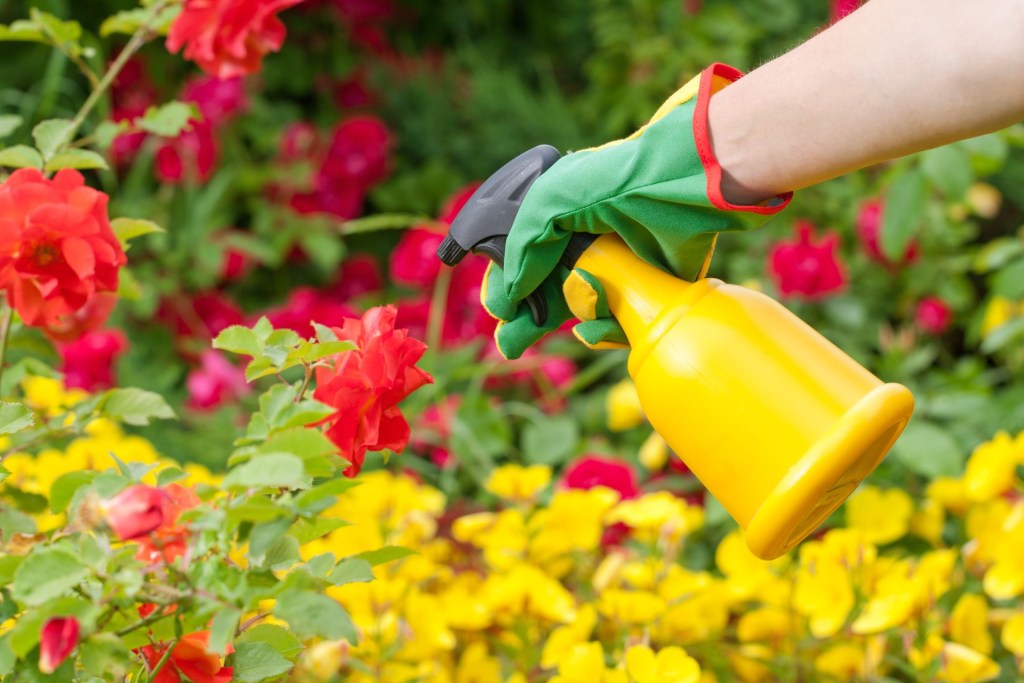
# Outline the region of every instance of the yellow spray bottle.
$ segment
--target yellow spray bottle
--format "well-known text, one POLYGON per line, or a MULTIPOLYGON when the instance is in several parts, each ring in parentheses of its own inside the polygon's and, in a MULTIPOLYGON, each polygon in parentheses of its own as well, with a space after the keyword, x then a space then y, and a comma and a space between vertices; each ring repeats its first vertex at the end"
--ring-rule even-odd
MULTIPOLYGON (((577 266, 595 276, 604 286, 610 309, 631 342, 628 369, 652 426, 742 527, 750 550, 763 559, 774 559, 802 541, 844 501, 885 456, 912 416, 913 396, 902 384, 885 384, 773 299, 753 290, 707 278, 690 284, 640 260, 614 233, 595 238, 582 235, 571 248, 577 266)), ((504 241, 526 189, 557 158, 553 148, 534 148, 503 167, 481 187, 437 253, 445 263, 456 264, 469 250, 499 261, 503 259, 504 241)), ((543 300, 533 296, 527 301, 536 318, 545 316, 543 300)))

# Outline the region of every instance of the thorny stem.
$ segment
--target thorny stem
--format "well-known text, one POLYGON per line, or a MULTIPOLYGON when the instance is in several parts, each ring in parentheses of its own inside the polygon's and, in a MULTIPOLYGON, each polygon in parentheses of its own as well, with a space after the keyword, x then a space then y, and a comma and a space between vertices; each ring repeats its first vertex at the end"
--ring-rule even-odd
POLYGON ((453 268, 442 268, 436 281, 431 300, 428 320, 427 335, 428 353, 437 353, 440 349, 446 313, 446 303, 453 272, 453 268))
POLYGON ((254 616, 239 625, 236 631, 236 637, 240 635, 254 624, 269 616, 269 613, 262 613, 254 616))
POLYGON ((305 375, 301 387, 294 400, 295 403, 300 403, 302 400, 311 380, 312 374, 312 364, 305 364, 304 369, 305 375))
POLYGON ((78 131, 88 115, 131 58, 151 36, 151 23, 171 4, 171 0, 159 0, 152 5, 149 13, 110 67, 96 85, 72 122, 66 137, 66 141, 58 151, 65 149, 78 131))

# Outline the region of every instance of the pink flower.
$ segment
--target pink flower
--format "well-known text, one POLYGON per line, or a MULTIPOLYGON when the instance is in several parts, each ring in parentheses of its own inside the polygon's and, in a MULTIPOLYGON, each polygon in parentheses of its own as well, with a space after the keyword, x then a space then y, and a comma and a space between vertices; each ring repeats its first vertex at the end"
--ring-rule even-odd
POLYGON ((169 52, 176 53, 184 47, 184 58, 196 63, 209 75, 224 79, 259 72, 264 55, 281 49, 286 33, 284 25, 276 15, 302 0, 185 0, 183 10, 171 26, 166 43, 169 52))
POLYGON ((313 124, 304 121, 292 122, 284 128, 278 146, 278 160, 283 163, 288 164, 303 162, 308 162, 316 158, 319 154, 321 142, 319 132, 313 124))
POLYGON ((806 221, 798 221, 796 227, 796 242, 779 241, 772 249, 769 256, 770 272, 777 283, 783 297, 791 296, 811 300, 821 299, 842 289, 845 285, 844 268, 838 257, 839 236, 835 233, 827 233, 818 243, 812 242, 814 226, 806 221))
POLYGON ((40 640, 39 671, 45 674, 52 674, 67 658, 78 644, 80 635, 80 624, 74 616, 50 618, 46 621, 41 629, 40 640))
POLYGON ((414 226, 405 231, 391 254, 390 263, 390 272, 394 282, 413 287, 432 287, 440 271, 440 263, 435 254, 444 237, 442 232, 424 227, 414 226))
POLYGON ((342 264, 335 282, 329 287, 327 295, 336 298, 343 303, 359 297, 379 291, 383 286, 383 280, 377 259, 367 254, 350 256, 342 264))
POLYGON ((862 0, 832 0, 831 7, 831 16, 832 22, 838 21, 856 10, 860 5, 862 0))
POLYGON ((120 540, 125 541, 135 539, 146 535, 160 527, 164 520, 164 510, 169 501, 167 493, 161 489, 140 484, 136 484, 126 489, 110 500, 104 505, 106 522, 120 540))
POLYGON ((340 123, 333 132, 323 165, 320 170, 320 175, 327 181, 355 186, 364 190, 386 177, 389 171, 389 155, 392 142, 390 132, 381 120, 368 115, 350 117, 340 123))
POLYGON ((156 175, 160 181, 171 184, 177 184, 185 181, 196 182, 205 182, 210 178, 219 159, 219 148, 214 127, 209 121, 197 121, 193 120, 185 131, 173 139, 166 139, 156 152, 155 161, 156 175))
POLYGON ((634 471, 627 463, 619 460, 593 455, 585 455, 569 464, 563 475, 562 484, 565 488, 578 489, 590 489, 597 486, 601 486, 614 490, 619 493, 622 500, 636 497, 640 491, 634 471))
POLYGON ((190 371, 185 383, 189 394, 187 405, 194 410, 203 411, 214 409, 224 404, 238 400, 251 393, 252 389, 246 381, 244 369, 231 363, 222 353, 209 349, 200 355, 200 367, 190 371))
POLYGON ((81 388, 91 392, 107 389, 115 385, 114 366, 116 359, 127 347, 127 340, 123 333, 118 330, 101 330, 87 333, 75 341, 60 345, 59 350, 62 357, 62 365, 61 370, 64 374, 66 386, 70 388, 81 388))
POLYGON ((863 251, 871 260, 890 267, 915 263, 918 257, 918 245, 914 240, 909 243, 903 255, 897 262, 893 262, 885 256, 881 249, 880 238, 884 205, 881 200, 869 200, 862 205, 858 214, 856 222, 856 230, 863 251))
POLYGON ((341 326, 347 319, 359 316, 351 307, 312 287, 301 287, 292 291, 287 301, 280 307, 267 313, 267 317, 274 327, 291 329, 304 338, 315 338, 314 322, 330 327, 341 326))
POLYGON ((926 332, 937 336, 943 334, 951 325, 953 318, 953 311, 945 301, 938 297, 924 297, 917 305, 915 312, 915 322, 918 327, 926 332))
POLYGON ((227 121, 240 112, 248 108, 249 102, 245 91, 243 78, 237 77, 224 79, 208 76, 200 76, 190 80, 184 85, 181 96, 182 100, 193 103, 198 107, 204 121, 217 126, 227 121))

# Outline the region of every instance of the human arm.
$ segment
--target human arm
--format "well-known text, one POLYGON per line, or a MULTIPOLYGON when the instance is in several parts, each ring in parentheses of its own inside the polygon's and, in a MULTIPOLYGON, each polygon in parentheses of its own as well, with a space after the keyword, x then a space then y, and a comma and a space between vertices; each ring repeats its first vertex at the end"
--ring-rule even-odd
POLYGON ((859 168, 1005 127, 1024 119, 1024 0, 870 0, 862 8, 784 55, 754 70, 712 98, 708 116, 712 147, 722 169, 722 193, 730 202, 745 204, 821 182, 859 168))

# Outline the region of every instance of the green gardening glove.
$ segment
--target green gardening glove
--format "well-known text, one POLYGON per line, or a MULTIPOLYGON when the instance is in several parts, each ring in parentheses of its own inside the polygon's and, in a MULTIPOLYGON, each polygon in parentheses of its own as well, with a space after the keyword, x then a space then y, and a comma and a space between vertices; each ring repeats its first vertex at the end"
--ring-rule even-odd
MULTIPOLYGON (((649 123, 628 138, 564 156, 539 177, 530 188, 519 209, 506 242, 503 281, 507 302, 517 302, 542 285, 550 308, 557 307, 558 284, 569 276, 557 273, 559 260, 573 232, 600 234, 614 231, 644 260, 689 282, 705 275, 717 232, 750 228, 762 224, 786 206, 791 195, 783 195, 761 205, 739 206, 728 203, 720 193, 721 170, 710 147, 707 124, 708 103, 712 95, 742 75, 727 65, 714 64, 681 88, 660 107, 649 123)), ((521 318, 521 313, 499 306, 508 327, 521 318)), ((515 334, 524 341, 537 332, 515 334)))
POLYGON ((509 300, 504 291, 504 274, 501 267, 492 262, 485 273, 481 294, 481 302, 488 313, 499 320, 495 333, 495 342, 500 353, 507 359, 519 358, 527 348, 574 317, 583 320, 572 328, 574 335, 588 347, 598 349, 625 348, 627 344, 625 333, 610 314, 603 288, 596 278, 585 270, 577 268, 571 271, 559 265, 552 275, 541 283, 540 290, 548 303, 547 319, 543 325, 536 325, 527 305, 509 300))

